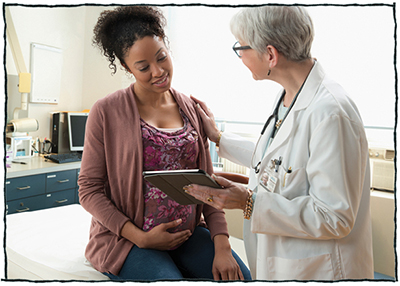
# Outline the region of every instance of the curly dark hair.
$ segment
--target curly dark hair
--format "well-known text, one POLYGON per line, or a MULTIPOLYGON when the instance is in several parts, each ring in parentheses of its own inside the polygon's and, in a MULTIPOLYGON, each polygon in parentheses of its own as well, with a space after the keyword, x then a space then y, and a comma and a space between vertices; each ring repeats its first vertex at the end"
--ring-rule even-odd
POLYGON ((97 46, 108 59, 110 63, 109 66, 115 75, 117 69, 115 61, 116 57, 124 67, 127 68, 124 59, 129 49, 136 41, 148 36, 157 36, 166 41, 166 36, 164 32, 164 28, 166 24, 165 18, 160 10, 154 7, 144 6, 122 6, 112 10, 103 11, 100 15, 94 29, 93 45, 97 46))

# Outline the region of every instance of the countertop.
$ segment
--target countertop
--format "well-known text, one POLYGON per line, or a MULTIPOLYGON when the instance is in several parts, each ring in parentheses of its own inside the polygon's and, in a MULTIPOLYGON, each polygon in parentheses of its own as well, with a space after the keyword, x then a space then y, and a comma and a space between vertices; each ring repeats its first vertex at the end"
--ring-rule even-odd
POLYGON ((33 157, 24 159, 12 160, 18 162, 25 162, 26 164, 13 163, 10 161, 6 163, 12 167, 6 169, 6 179, 27 176, 45 173, 62 171, 75 169, 79 169, 81 165, 81 162, 61 163, 63 164, 56 163, 46 159, 42 156, 33 157))

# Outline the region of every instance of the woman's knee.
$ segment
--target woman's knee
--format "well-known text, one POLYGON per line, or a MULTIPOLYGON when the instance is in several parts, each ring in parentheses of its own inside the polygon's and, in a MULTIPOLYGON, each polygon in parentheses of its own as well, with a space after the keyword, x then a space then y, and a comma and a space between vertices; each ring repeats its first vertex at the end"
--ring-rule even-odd
POLYGON ((114 280, 125 280, 148 281, 163 280, 178 279, 182 279, 183 277, 181 273, 167 252, 149 249, 142 249, 134 246, 128 255, 120 272, 117 276, 119 278, 114 280))

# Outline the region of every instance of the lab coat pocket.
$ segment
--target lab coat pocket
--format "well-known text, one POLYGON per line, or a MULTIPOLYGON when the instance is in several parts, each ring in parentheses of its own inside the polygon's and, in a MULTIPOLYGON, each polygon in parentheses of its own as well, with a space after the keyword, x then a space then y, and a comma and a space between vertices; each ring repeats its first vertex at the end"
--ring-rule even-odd
POLYGON ((332 265, 331 254, 322 254, 322 255, 300 259, 291 259, 276 257, 271 257, 267 260, 269 272, 268 280, 334 280, 334 274, 332 265))
POLYGON ((309 183, 308 181, 305 167, 300 167, 302 168, 293 169, 291 173, 287 172, 283 175, 281 189, 281 194, 287 198, 292 199, 299 196, 306 195, 309 193, 309 183))

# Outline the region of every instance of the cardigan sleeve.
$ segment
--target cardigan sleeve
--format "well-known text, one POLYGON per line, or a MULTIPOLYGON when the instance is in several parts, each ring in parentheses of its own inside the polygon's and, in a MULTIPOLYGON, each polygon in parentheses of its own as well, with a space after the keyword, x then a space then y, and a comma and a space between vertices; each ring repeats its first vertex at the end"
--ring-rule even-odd
POLYGON ((78 181, 79 189, 79 197, 80 203, 98 222, 117 235, 119 235, 124 224, 130 219, 117 208, 106 194, 106 187, 108 183, 107 176, 107 171, 105 158, 104 135, 104 117, 99 101, 92 108, 89 115, 86 126, 85 145, 82 160, 80 173, 78 181))

